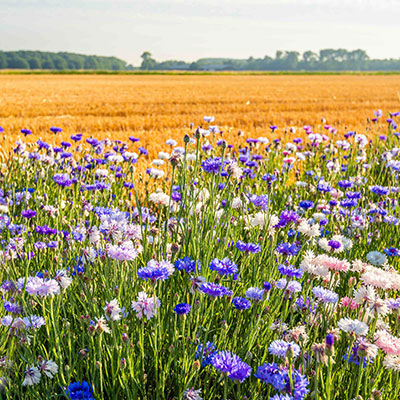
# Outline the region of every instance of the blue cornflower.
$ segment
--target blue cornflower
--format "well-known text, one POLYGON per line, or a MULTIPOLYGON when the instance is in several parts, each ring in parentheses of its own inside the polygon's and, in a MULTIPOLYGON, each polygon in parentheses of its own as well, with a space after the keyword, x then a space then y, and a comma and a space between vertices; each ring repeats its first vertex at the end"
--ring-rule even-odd
POLYGON ((247 298, 248 298, 255 301, 259 301, 263 300, 264 290, 257 287, 251 287, 247 289, 245 294, 247 298))
POLYGON ((275 356, 278 356, 282 358, 286 358, 291 352, 291 356, 294 358, 298 357, 300 353, 300 347, 294 342, 290 342, 290 343, 283 340, 275 340, 270 344, 268 348, 269 352, 275 356))
POLYGON ((315 297, 325 303, 336 303, 338 300, 338 294, 332 291, 319 286, 313 288, 312 291, 315 297))
POLYGON ((220 351, 212 357, 211 363, 216 369, 223 373, 226 373, 230 379, 234 380, 238 380, 242 382, 251 375, 251 367, 240 359, 240 357, 228 351, 220 351))
POLYGON ((227 257, 226 257, 221 260, 220 260, 216 258, 215 259, 211 261, 210 266, 209 265, 210 270, 218 272, 221 275, 226 275, 235 274, 238 272, 238 268, 236 264, 227 257))
POLYGON ((195 261, 193 260, 189 257, 184 257, 175 261, 175 266, 177 270, 185 270, 185 272, 190 273, 197 272, 201 271, 201 266, 199 261, 195 261))
POLYGON ((371 192, 380 196, 386 196, 389 194, 390 190, 390 188, 389 187, 379 186, 381 185, 377 185, 375 186, 371 186, 370 189, 371 192))
POLYGON ((215 297, 231 296, 234 292, 225 287, 225 286, 213 283, 205 283, 200 287, 200 291, 212 297, 217 298, 215 297))
POLYGON ((314 207, 314 202, 310 200, 302 200, 304 201, 300 201, 299 204, 300 207, 306 210, 314 207))
POLYGON ((297 269, 290 265, 280 264, 278 267, 278 271, 283 275, 296 278, 301 278, 303 274, 303 272, 301 269, 297 269))
POLYGON ((21 129, 21 133, 25 135, 26 136, 32 134, 32 131, 28 129, 21 129))
POLYGON ((346 208, 352 208, 357 206, 358 204, 358 203, 357 199, 344 199, 340 202, 340 206, 346 208))
POLYGON ((21 213, 22 216, 28 219, 33 218, 37 215, 36 211, 29 209, 27 210, 22 210, 21 213))
POLYGON ((50 129, 51 132, 55 134, 62 132, 62 128, 56 127, 54 126, 53 125, 50 129))
POLYGON ((384 249, 384 251, 388 256, 392 257, 396 256, 400 256, 400 249, 392 247, 384 249))
POLYGON ((280 254, 282 255, 291 256, 295 256, 298 252, 300 250, 296 245, 287 243, 282 243, 278 245, 275 251, 280 254))
POLYGON ((205 345, 201 344, 197 347, 197 350, 195 356, 196 359, 201 359, 201 367, 205 367, 207 365, 211 364, 212 359, 218 352, 215 347, 214 343, 208 341, 205 345))
POLYGON ((68 187, 72 185, 73 181, 67 173, 63 173, 65 174, 55 174, 53 177, 53 181, 58 185, 64 187, 68 187))
POLYGON ((191 308, 190 304, 186 303, 179 303, 181 304, 177 304, 174 308, 174 311, 179 315, 184 315, 188 314, 191 310, 191 308))
POLYGON ((268 195, 258 195, 260 196, 256 196, 253 200, 251 200, 253 204, 257 207, 260 207, 263 211, 267 210, 269 202, 269 198, 268 195))
POLYGON ((215 174, 219 173, 219 172, 223 167, 223 161, 221 157, 216 157, 214 158, 210 158, 206 160, 204 160, 201 164, 201 166, 205 172, 215 174))
POLYGON ((300 217, 296 212, 289 210, 285 210, 280 213, 280 219, 278 223, 275 227, 278 228, 282 228, 289 224, 290 223, 294 223, 298 221, 300 217))
POLYGON ((232 299, 232 303, 235 308, 239 310, 245 310, 250 308, 251 307, 251 303, 247 299, 240 297, 235 297, 232 299))
POLYGON ((143 267, 141 268, 137 271, 138 277, 145 280, 148 279, 154 282, 154 281, 159 280, 164 280, 168 279, 169 275, 169 274, 168 270, 164 267, 159 268, 155 268, 150 266, 151 267, 143 267))
POLYGON ((73 400, 95 400, 93 396, 93 392, 91 384, 83 380, 81 384, 78 380, 78 382, 71 383, 68 387, 66 392, 69 397, 73 400))
POLYGON ((143 147, 139 147, 139 149, 138 149, 140 153, 140 154, 147 155, 148 155, 148 150, 143 147))
POLYGON ((342 180, 338 182, 339 187, 343 189, 352 188, 354 185, 355 184, 351 181, 347 180, 342 180))
POLYGON ((323 181, 320 181, 317 186, 317 190, 321 192, 328 192, 332 191, 332 187, 330 185, 323 181))
POLYGON ((236 248, 237 246, 238 250, 243 251, 249 253, 257 253, 261 251, 261 246, 257 244, 251 243, 246 243, 240 240, 236 243, 236 248))

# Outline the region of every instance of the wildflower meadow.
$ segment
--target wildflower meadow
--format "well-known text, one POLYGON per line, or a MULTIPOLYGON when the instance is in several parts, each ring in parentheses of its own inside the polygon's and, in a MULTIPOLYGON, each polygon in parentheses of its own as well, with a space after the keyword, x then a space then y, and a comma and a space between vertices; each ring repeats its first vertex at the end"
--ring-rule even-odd
POLYGON ((84 135, 54 127, 49 130, 54 139, 33 141, 29 127, 21 130, 23 137, 3 160, 0 172, 0 288, 2 299, 0 314, 0 397, 7 399, 77 399, 292 400, 391 400, 400 399, 400 273, 400 204, 399 199, 400 153, 399 112, 384 113, 378 109, 371 117, 367 134, 323 124, 318 127, 290 128, 272 125, 265 137, 226 139, 212 116, 204 116, 204 123, 177 141, 169 139, 154 160, 139 137, 127 136, 125 141, 84 135))

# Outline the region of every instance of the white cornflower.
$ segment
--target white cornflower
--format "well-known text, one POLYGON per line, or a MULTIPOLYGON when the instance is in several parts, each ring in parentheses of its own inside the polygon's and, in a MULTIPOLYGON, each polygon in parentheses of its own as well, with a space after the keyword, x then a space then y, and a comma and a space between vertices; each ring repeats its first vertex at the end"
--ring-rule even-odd
POLYGON ((358 336, 365 336, 368 332, 368 325, 365 323, 356 319, 353 320, 349 318, 343 318, 339 320, 338 325, 339 329, 340 329, 345 332, 349 333, 353 333, 358 336))
POLYGON ((41 376, 40 370, 36 367, 34 367, 27 369, 25 372, 25 377, 22 383, 22 386, 34 386, 32 385, 37 384, 40 382, 41 376))
POLYGON ((54 361, 50 360, 44 360, 39 363, 39 367, 42 372, 48 377, 52 379, 58 372, 58 366, 54 361))
POLYGON ((103 308, 107 317, 111 319, 112 321, 116 321, 120 319, 122 310, 120 307, 117 299, 114 299, 109 302, 106 302, 106 306, 103 308))
POLYGON ((165 152, 159 152, 158 154, 158 158, 161 160, 165 160, 169 159, 170 156, 169 153, 165 152))
POLYGON ((366 256, 367 260, 373 265, 378 266, 380 266, 386 263, 387 262, 387 258, 386 255, 377 251, 370 251, 366 256))
POLYGON ((170 200, 170 196, 162 192, 156 192, 149 195, 149 201, 159 205, 168 206, 170 200))

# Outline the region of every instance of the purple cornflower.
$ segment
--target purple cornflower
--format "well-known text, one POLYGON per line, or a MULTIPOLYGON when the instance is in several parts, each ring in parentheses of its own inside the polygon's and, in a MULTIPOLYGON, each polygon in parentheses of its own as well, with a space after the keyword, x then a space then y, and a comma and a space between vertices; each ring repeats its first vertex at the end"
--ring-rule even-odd
POLYGON ((332 291, 319 286, 313 288, 312 291, 315 297, 325 303, 336 303, 338 300, 338 294, 332 291))
POLYGON ((196 351, 195 358, 197 359, 201 358, 201 367, 205 367, 207 365, 211 364, 212 359, 218 352, 215 347, 214 343, 210 342, 208 342, 204 345, 205 344, 199 344, 196 351))
POLYGON ((134 143, 137 142, 141 141, 139 140, 141 139, 131 136, 129 136, 129 140, 134 143))
POLYGON ((290 256, 294 256, 298 253, 299 249, 296 245, 288 243, 282 243, 278 245, 275 251, 280 254, 283 255, 290 256))
POLYGON ((223 163, 222 158, 218 157, 214 157, 216 158, 210 158, 206 160, 204 160, 201 164, 201 166, 205 172, 215 174, 219 173, 219 172, 223 167, 223 163))
POLYGON ((328 192, 332 191, 332 187, 327 184, 326 182, 320 181, 317 186, 317 190, 321 192, 328 192))
POLYGON ((280 264, 278 267, 278 271, 283 275, 285 275, 289 277, 300 278, 302 277, 303 273, 304 272, 300 269, 297 269, 290 265, 280 264))
POLYGON ((238 250, 243 251, 249 253, 257 253, 261 251, 261 246, 257 244, 253 243, 246 243, 240 240, 236 242, 236 248, 237 246, 238 250))
POLYGON ((210 270, 218 272, 218 274, 222 275, 226 275, 235 274, 238 272, 238 268, 236 264, 227 257, 226 257, 221 260, 217 258, 211 261, 210 266, 209 265, 210 270))
POLYGON ((251 287, 247 289, 245 294, 247 298, 248 298, 255 301, 261 301, 263 300, 264 290, 257 287, 251 287))
POLYGON ((177 304, 174 308, 174 311, 179 315, 184 315, 188 314, 191 310, 191 308, 190 304, 186 303, 179 303, 181 304, 177 304))
POLYGON ((139 147, 139 149, 138 149, 140 153, 140 154, 147 155, 148 155, 148 150, 143 147, 139 147))
POLYGON ((55 134, 60 133, 62 132, 62 128, 57 127, 53 126, 50 129, 51 132, 55 134))
POLYGON ((195 261, 193 260, 189 257, 184 257, 175 261, 175 268, 178 270, 183 270, 187 273, 200 272, 201 270, 201 266, 199 261, 195 261))
POLYGON ((216 354, 215 354, 210 363, 218 370, 223 373, 226 373, 230 379, 235 380, 242 382, 251 375, 251 367, 240 359, 240 357, 228 351, 220 351, 216 354))
POLYGON ((386 196, 389 194, 390 190, 390 188, 378 185, 374 186, 371 186, 370 189, 371 192, 380 196, 386 196))
POLYGON ((388 256, 392 257, 396 256, 400 256, 400 249, 392 247, 384 249, 384 251, 388 256))
POLYGON ((329 246, 333 249, 338 249, 342 246, 341 242, 333 240, 329 240, 328 243, 329 246))
POLYGON ((357 199, 344 199, 340 202, 340 206, 346 208, 352 208, 357 206, 358 204, 358 203, 357 199))
POLYGON ((29 209, 27 210, 22 210, 21 213, 22 216, 28 219, 33 218, 37 215, 36 211, 29 209))
POLYGON ((67 187, 71 186, 73 182, 69 175, 70 174, 65 173, 63 174, 55 174, 53 177, 53 181, 58 185, 63 187, 67 187))
POLYGON ((254 205, 254 206, 259 207, 264 211, 268 209, 269 200, 268 195, 260 195, 251 200, 254 205))
POLYGON ((25 137, 32 134, 32 131, 28 129, 21 129, 21 133, 25 135, 25 137))
POLYGON ((138 277, 144 280, 148 279, 154 282, 157 280, 164 280, 168 279, 169 275, 168 270, 165 268, 143 267, 137 271, 138 277))
POLYGON ((270 344, 268 348, 269 352, 275 356, 282 357, 280 358, 285 358, 289 356, 290 355, 294 358, 298 357, 300 353, 300 347, 294 342, 290 342, 290 343, 283 340, 275 340, 270 344))
POLYGON ((245 310, 250 308, 251 306, 251 302, 248 300, 244 298, 240 297, 233 297, 232 302, 233 305, 236 309, 241 310, 245 310))
POLYGON ((295 212, 290 210, 285 210, 280 213, 280 219, 278 223, 275 227, 278 228, 282 228, 289 224, 290 223, 295 223, 299 220, 300 216, 295 212))
POLYGON ((200 286, 200 291, 210 296, 215 298, 218 297, 228 296, 232 296, 233 292, 233 291, 225 287, 225 286, 213 283, 203 283, 201 287, 200 286))
POLYGON ((38 234, 49 235, 53 235, 57 234, 57 230, 55 229, 53 229, 46 225, 42 225, 44 226, 37 226, 36 225, 35 230, 38 234))
POLYGON ((304 200, 299 202, 299 206, 305 210, 310 209, 308 208, 313 208, 314 206, 314 202, 309 200, 304 200))

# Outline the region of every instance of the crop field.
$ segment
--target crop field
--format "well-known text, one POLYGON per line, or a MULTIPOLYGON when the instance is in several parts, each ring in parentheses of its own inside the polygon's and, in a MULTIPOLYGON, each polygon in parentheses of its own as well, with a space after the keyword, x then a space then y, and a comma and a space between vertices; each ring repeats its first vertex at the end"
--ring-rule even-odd
POLYGON ((51 134, 49 129, 53 124, 64 129, 59 138, 75 133, 83 133, 84 137, 104 137, 125 140, 131 135, 139 137, 152 156, 161 148, 160 144, 170 137, 180 141, 192 122, 195 127, 203 123, 200 116, 210 114, 214 115, 226 138, 235 138, 239 129, 248 137, 253 135, 264 136, 270 133, 269 125, 279 126, 274 136, 283 134, 283 128, 292 126, 301 127, 306 124, 316 127, 321 124, 321 117, 341 132, 350 127, 364 133, 367 127, 367 119, 376 108, 391 110, 398 108, 400 101, 400 76, 339 75, 335 76, 262 76, 258 75, 250 76, 235 75, 225 76, 111 76, 85 75, 0 75, 0 125, 4 128, 10 144, 14 142, 21 129, 26 128, 32 130, 34 138, 48 139, 51 134))
POLYGON ((397 94, 397 76, 20 76, 1 76, 0 126, 4 129, 3 158, 0 168, 0 398, 10 400, 60 399, 65 400, 392 400, 400 399, 400 109, 397 94))

